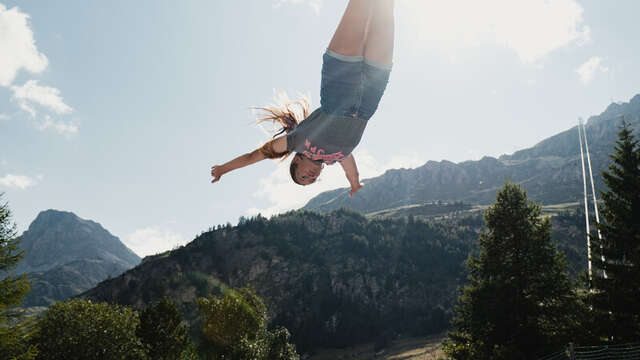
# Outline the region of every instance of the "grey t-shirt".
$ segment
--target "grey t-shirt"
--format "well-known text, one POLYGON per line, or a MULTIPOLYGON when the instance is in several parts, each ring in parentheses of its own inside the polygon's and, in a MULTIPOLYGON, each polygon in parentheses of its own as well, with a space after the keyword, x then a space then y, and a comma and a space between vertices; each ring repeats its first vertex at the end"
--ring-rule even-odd
POLYGON ((313 160, 320 160, 329 165, 342 160, 350 154, 360 141, 364 130, 368 121, 360 119, 326 114, 319 107, 296 127, 296 128, 286 135, 287 143, 287 151, 297 152, 302 154, 313 160))

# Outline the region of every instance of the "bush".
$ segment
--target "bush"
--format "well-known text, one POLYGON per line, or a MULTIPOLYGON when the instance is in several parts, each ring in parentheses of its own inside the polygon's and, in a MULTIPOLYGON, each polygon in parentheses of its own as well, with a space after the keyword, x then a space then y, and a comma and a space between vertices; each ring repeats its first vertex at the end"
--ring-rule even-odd
POLYGON ((289 344, 290 335, 286 328, 280 328, 270 332, 266 329, 267 315, 266 306, 261 298, 257 296, 252 289, 243 288, 238 290, 228 289, 222 297, 211 296, 207 298, 201 298, 197 301, 203 318, 202 337, 203 337, 202 354, 206 359, 269 360, 298 360, 299 358, 294 345, 289 344))
POLYGON ((38 346, 39 354, 38 358, 50 360, 99 359, 107 360, 114 359, 148 359, 141 342, 136 335, 136 329, 139 323, 139 319, 137 313, 127 307, 102 303, 93 303, 89 301, 78 299, 74 299, 52 305, 42 318, 38 321, 34 344, 38 346))
POLYGON ((187 326, 182 325, 182 318, 174 303, 170 301, 165 297, 155 304, 143 310, 140 314, 140 323, 135 333, 141 341, 145 348, 146 352, 150 359, 175 360, 180 359, 183 352, 185 352, 190 343, 187 326))

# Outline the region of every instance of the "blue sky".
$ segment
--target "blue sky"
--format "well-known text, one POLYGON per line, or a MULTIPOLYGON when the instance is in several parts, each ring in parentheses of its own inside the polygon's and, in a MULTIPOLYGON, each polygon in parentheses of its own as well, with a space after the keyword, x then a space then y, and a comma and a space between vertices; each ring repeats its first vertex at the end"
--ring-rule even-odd
MULTIPOLYGON (((57 2, 0 0, 0 192, 4 192, 20 231, 24 231, 39 212, 51 208, 69 211, 100 223, 142 256, 181 245, 209 227, 259 212, 268 215, 299 207, 318 192, 348 185, 339 166, 328 167, 319 183, 302 189, 289 181, 286 164, 269 161, 225 175, 218 184, 210 184, 209 168, 261 145, 270 135, 255 125, 250 106, 269 104, 277 93, 283 91, 293 98, 306 93, 318 105, 321 57, 343 12, 347 1, 325 0, 187 1, 73 1, 57 2)), ((513 0, 463 1, 396 0, 396 47, 392 77, 379 109, 370 122, 355 153, 362 179, 378 175, 390 168, 419 166, 428 160, 460 161, 510 153, 574 126, 579 116, 586 117, 600 113, 612 101, 627 101, 640 91, 640 42, 636 40, 639 1, 513 0)))

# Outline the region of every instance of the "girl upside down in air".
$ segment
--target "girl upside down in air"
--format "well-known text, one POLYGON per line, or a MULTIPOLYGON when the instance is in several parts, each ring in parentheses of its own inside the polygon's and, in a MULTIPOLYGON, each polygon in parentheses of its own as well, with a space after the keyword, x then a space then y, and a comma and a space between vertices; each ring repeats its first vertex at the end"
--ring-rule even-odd
POLYGON ((362 187, 352 151, 359 143, 368 121, 376 111, 389 79, 393 55, 394 27, 393 0, 350 0, 339 25, 323 57, 321 88, 321 106, 309 114, 309 103, 304 99, 279 106, 263 107, 264 116, 257 120, 278 122, 283 128, 275 138, 254 151, 240 156, 222 165, 216 165, 211 168, 212 183, 217 182, 225 173, 266 159, 284 158, 295 151, 290 167, 291 178, 296 184, 307 185, 314 183, 320 174, 325 164, 330 165, 339 161, 351 186, 350 197, 362 187), (300 111, 295 111, 296 105, 300 111))

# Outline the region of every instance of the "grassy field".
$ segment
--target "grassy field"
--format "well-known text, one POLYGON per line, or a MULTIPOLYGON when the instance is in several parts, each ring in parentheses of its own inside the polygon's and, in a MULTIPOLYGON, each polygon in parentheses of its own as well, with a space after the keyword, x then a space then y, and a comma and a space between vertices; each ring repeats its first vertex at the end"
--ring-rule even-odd
POLYGON ((447 359, 441 349, 441 343, 444 338, 444 333, 436 336, 413 338, 405 338, 394 341, 392 345, 376 353, 374 351, 374 347, 373 343, 359 345, 359 346, 342 349, 325 349, 316 354, 311 356, 310 360, 341 360, 339 359, 362 360, 374 359, 383 360, 430 360, 447 359))
MULTIPOLYGON (((386 209, 366 214, 368 218, 385 217, 399 217, 411 215, 421 218, 433 219, 435 220, 448 218, 454 216, 459 216, 462 214, 468 214, 480 212, 488 209, 489 205, 467 205, 462 204, 458 205, 450 203, 444 203, 439 205, 435 203, 425 203, 423 204, 412 204, 389 209, 386 209)), ((582 204, 579 202, 572 202, 570 203, 564 203, 545 205, 542 206, 542 215, 547 216, 555 216, 564 211, 574 211, 582 204)))
POLYGON ((543 215, 548 215, 552 216, 556 215, 561 212, 565 211, 574 210, 579 207, 581 203, 577 202, 574 202, 570 203, 564 203, 552 205, 548 205, 542 206, 542 211, 543 215))

